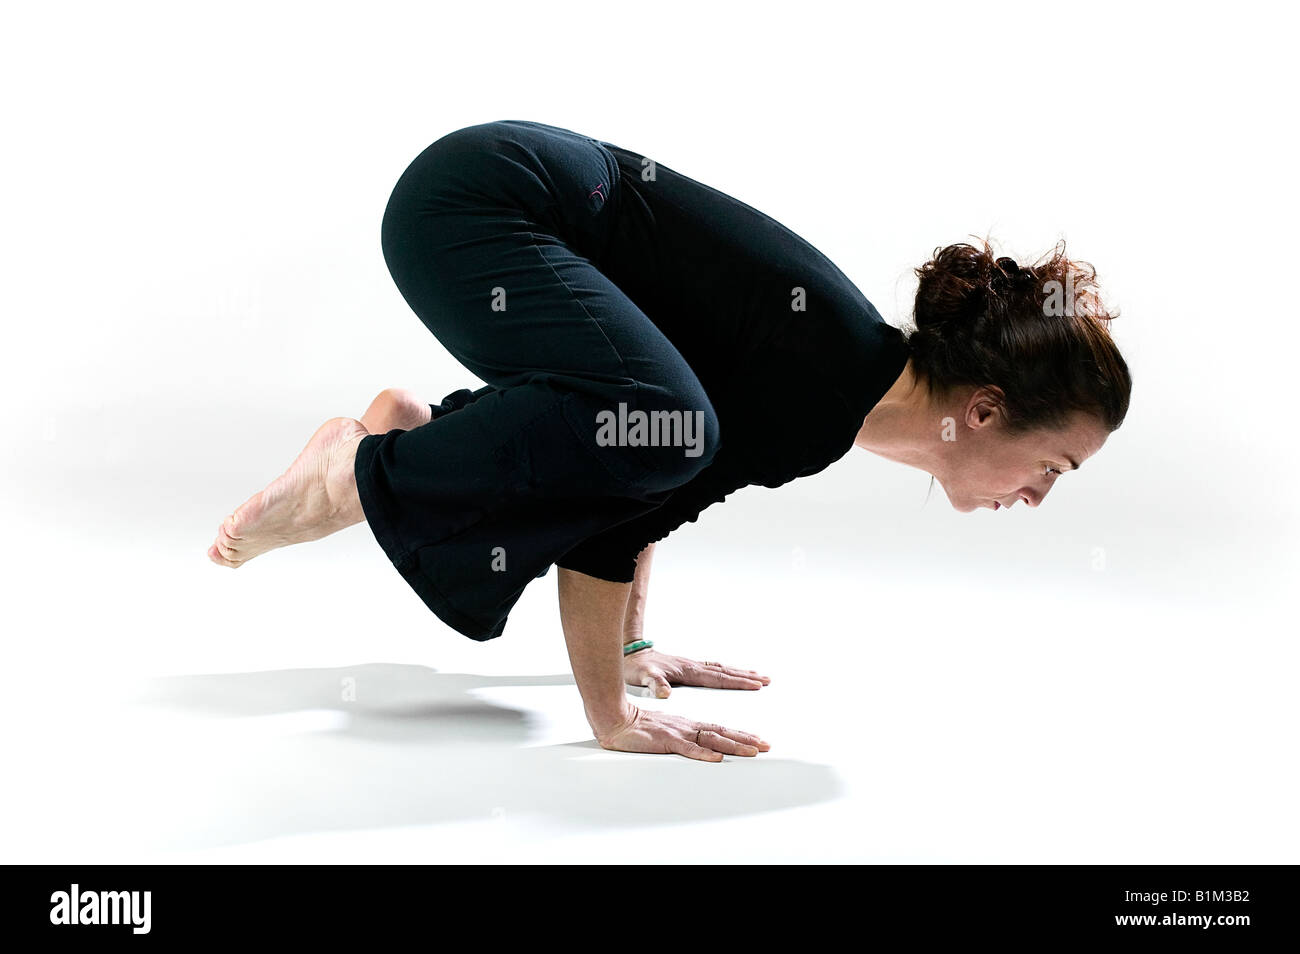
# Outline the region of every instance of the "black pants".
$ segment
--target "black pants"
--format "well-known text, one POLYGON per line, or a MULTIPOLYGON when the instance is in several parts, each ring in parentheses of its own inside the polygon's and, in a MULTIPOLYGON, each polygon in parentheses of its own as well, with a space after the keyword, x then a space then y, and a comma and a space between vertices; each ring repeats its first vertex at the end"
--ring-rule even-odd
POLYGON ((499 121, 462 128, 434 141, 403 171, 392 193, 382 221, 382 248, 389 270, 406 302, 446 349, 488 386, 449 394, 426 426, 366 436, 359 445, 354 466, 361 503, 374 537, 405 580, 440 619, 465 636, 482 641, 502 635, 507 614, 527 585, 586 537, 652 508, 709 464, 720 439, 717 416, 697 375, 658 327, 600 269, 623 194, 621 170, 609 144, 557 127, 529 121, 499 121), (598 440, 598 414, 617 413, 637 411, 690 413, 702 426, 701 446, 693 456, 681 446, 639 446, 598 440))

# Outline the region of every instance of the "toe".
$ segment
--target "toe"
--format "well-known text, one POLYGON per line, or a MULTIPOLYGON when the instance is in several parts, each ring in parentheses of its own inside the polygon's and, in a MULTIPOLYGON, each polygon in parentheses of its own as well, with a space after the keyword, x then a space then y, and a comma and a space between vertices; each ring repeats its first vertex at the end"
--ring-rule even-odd
POLYGON ((242 539, 231 534, 229 524, 223 524, 218 530, 216 541, 217 544, 233 551, 237 549, 242 539))
POLYGON ((227 541, 219 537, 214 545, 219 555, 225 560, 232 563, 239 559, 238 551, 227 541))

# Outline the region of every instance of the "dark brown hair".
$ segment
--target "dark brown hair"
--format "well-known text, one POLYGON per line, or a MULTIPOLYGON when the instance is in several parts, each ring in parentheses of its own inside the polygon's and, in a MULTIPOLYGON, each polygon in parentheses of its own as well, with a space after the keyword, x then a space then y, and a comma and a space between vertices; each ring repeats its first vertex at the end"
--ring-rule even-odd
POLYGON ((1063 240, 1034 265, 1022 266, 1009 257, 996 257, 987 240, 981 240, 981 247, 960 243, 936 249, 932 259, 914 271, 920 280, 913 315, 915 328, 907 337, 914 368, 934 394, 945 395, 958 386, 996 386, 1003 394, 1007 431, 1018 434, 1031 429, 1064 427, 1072 411, 1094 414, 1112 432, 1122 424, 1128 409, 1131 387, 1130 371, 1110 335, 1109 324, 1119 313, 1108 311, 1101 302, 1093 266, 1066 258, 1063 240))

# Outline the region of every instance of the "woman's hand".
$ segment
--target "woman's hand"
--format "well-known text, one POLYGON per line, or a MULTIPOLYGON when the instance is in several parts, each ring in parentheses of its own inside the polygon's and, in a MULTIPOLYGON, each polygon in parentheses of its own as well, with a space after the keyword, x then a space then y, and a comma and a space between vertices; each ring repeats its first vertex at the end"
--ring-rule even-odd
POLYGON ((700 722, 681 716, 651 709, 641 709, 628 703, 620 720, 608 729, 597 729, 597 739, 603 748, 619 751, 661 754, 676 754, 703 761, 723 761, 724 754, 751 757, 770 749, 770 744, 751 733, 726 728, 717 724, 700 722))
POLYGON ((623 663, 626 684, 647 687, 659 698, 668 698, 672 685, 681 685, 725 689, 739 689, 756 690, 770 683, 770 678, 754 672, 713 662, 699 662, 682 657, 665 654, 648 648, 642 649, 625 656, 623 663))

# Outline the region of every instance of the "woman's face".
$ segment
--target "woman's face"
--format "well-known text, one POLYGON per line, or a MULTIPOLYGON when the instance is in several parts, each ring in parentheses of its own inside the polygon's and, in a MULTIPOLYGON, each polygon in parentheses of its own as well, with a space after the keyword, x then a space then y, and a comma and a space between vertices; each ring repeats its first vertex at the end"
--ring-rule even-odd
POLYGON ((972 397, 963 420, 953 424, 949 448, 943 455, 943 473, 934 473, 956 511, 969 512, 979 508, 1008 509, 1022 500, 1031 508, 1040 505, 1062 474, 1076 468, 1101 448, 1109 434, 1098 418, 1088 413, 1075 413, 1064 429, 1031 431, 1014 436, 1008 434, 995 402, 977 395, 972 397))

